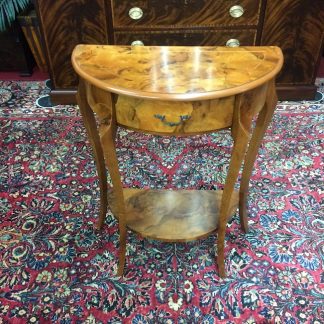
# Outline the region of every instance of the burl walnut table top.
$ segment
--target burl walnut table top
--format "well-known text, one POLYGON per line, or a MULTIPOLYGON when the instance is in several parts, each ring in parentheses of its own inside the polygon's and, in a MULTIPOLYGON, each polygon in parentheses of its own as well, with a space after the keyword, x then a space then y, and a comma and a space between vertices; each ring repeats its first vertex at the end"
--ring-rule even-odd
POLYGON ((283 59, 281 50, 277 47, 240 47, 236 48, 216 47, 204 47, 164 46, 160 47, 150 46, 123 46, 101 45, 79 45, 73 50, 72 61, 74 68, 79 75, 101 89, 111 92, 135 97, 164 100, 199 100, 224 97, 247 91, 273 78, 282 67, 283 59))

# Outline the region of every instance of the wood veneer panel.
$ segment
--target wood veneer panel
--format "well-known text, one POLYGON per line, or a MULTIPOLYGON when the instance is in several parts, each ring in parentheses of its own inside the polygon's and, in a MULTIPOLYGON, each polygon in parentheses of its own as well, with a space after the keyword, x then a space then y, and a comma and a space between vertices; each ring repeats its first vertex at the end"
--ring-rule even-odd
POLYGON ((145 100, 124 96, 119 96, 116 105, 116 111, 117 123, 122 126, 129 128, 142 130, 155 133, 178 134, 178 133, 185 134, 204 133, 230 127, 232 122, 234 102, 234 96, 218 99, 202 101, 186 102, 158 101, 145 100))
MULTIPOLYGON (((222 194, 221 190, 214 191, 200 190, 179 190, 175 191, 165 190, 125 189, 123 189, 124 194, 126 213, 126 220, 127 226, 144 237, 147 237, 164 241, 181 242, 189 241, 205 237, 216 230, 218 222, 218 217, 222 194)), ((238 206, 238 192, 234 192, 231 199, 229 211, 230 217, 234 214, 238 206)), ((115 210, 116 201, 112 192, 108 197, 110 206, 114 215, 118 215, 115 210)))
POLYGON ((131 96, 142 99, 191 101, 221 98, 237 94, 257 87, 276 75, 281 68, 283 59, 281 50, 277 47, 212 47, 204 46, 200 47, 178 46, 133 46, 89 45, 78 45, 74 50, 72 56, 73 67, 78 74, 87 81, 99 88, 113 93, 131 96))
POLYGON ((38 0, 36 3, 40 20, 46 47, 48 61, 50 68, 51 78, 55 88, 67 89, 76 87, 78 80, 76 75, 73 70, 71 63, 71 54, 73 49, 76 45, 81 43, 90 44, 104 44, 108 43, 108 29, 106 19, 105 0, 44 0, 38 0))
POLYGON ((314 82, 316 75, 317 67, 320 57, 321 49, 323 45, 324 25, 324 0, 268 0, 266 10, 265 19, 261 43, 263 45, 275 45, 280 47, 283 51, 285 60, 283 68, 276 81, 281 84, 302 84, 306 85, 314 82))
POLYGON ((113 12, 113 21, 114 27, 118 29, 132 26, 132 27, 145 29, 175 27, 180 27, 197 26, 201 27, 212 26, 255 26, 258 24, 262 0, 243 0, 239 1, 235 0, 218 1, 212 0, 167 0, 163 1, 157 0, 112 0, 113 12), (230 16, 229 11, 231 7, 238 4, 242 6, 244 10, 244 14, 238 18, 234 18, 230 16), (134 7, 142 8, 143 14, 142 19, 134 20, 129 17, 129 10, 134 7))
POLYGON ((257 29, 235 30, 191 30, 179 31, 160 31, 156 32, 152 31, 148 32, 130 31, 115 32, 114 36, 115 38, 115 44, 120 45, 130 45, 133 41, 140 40, 146 45, 171 46, 179 45, 192 46, 217 46, 215 45, 224 46, 229 39, 238 39, 242 46, 249 46, 256 45, 257 29))

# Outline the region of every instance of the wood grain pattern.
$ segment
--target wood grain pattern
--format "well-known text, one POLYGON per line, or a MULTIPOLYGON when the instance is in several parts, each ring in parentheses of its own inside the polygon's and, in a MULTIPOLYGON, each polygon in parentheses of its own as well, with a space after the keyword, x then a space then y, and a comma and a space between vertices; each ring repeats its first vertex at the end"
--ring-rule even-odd
POLYGON ((74 97, 66 89, 77 89, 77 79, 70 65, 70 57, 73 48, 77 43, 123 44, 127 45, 136 40, 141 40, 146 45, 185 45, 189 46, 206 45, 223 45, 229 37, 239 39, 242 45, 276 45, 283 49, 285 60, 284 68, 277 80, 277 86, 281 100, 296 100, 313 99, 316 92, 315 79, 323 45, 324 0, 246 0, 242 1, 222 0, 169 0, 165 1, 153 0, 68 0, 34 0, 39 8, 38 12, 43 36, 45 42, 51 78, 55 87, 51 97, 56 103, 74 103, 74 97), (228 17, 227 10, 231 4, 243 4, 245 11, 243 17, 236 19, 228 17), (144 17, 136 22, 127 17, 129 9, 136 6, 144 9, 144 17), (114 16, 116 26, 112 26, 112 12, 114 16))
POLYGON ((241 46, 251 46, 256 45, 257 29, 245 29, 241 30, 231 29, 220 30, 212 29, 198 29, 200 30, 190 29, 191 30, 153 31, 136 31, 132 30, 118 31, 114 33, 115 45, 131 45, 132 42, 138 40, 142 41, 145 45, 156 46, 154 45, 163 46, 181 46, 179 45, 188 46, 225 46, 227 41, 230 39, 235 39, 239 40, 241 46))
POLYGON ((74 50, 72 56, 72 64, 79 75, 99 88, 119 94, 142 98, 165 100, 202 100, 225 97, 251 89, 271 79, 280 70, 283 60, 281 50, 276 47, 240 47, 236 48, 220 47, 185 47, 117 46, 79 45, 74 50))
POLYGON ((265 21, 262 36, 261 44, 270 44, 278 46, 282 49, 285 57, 285 61, 284 66, 277 80, 281 85, 295 85, 299 84, 303 85, 312 84, 315 79, 318 65, 321 55, 321 50, 323 46, 324 32, 324 0, 292 0, 278 1, 272 0, 267 2, 265 21))
POLYGON ((78 98, 83 101, 79 103, 86 128, 89 135, 91 136, 90 141, 94 151, 100 187, 100 213, 97 227, 101 229, 105 219, 105 214, 107 207, 107 180, 103 166, 106 165, 111 178, 115 200, 115 215, 118 219, 119 231, 119 261, 117 275, 122 275, 125 264, 126 244, 126 216, 122 184, 118 166, 115 143, 116 129, 116 122, 114 101, 113 94, 109 93, 97 88, 82 79, 79 90, 78 98), (94 113, 97 118, 98 128, 97 126, 94 117, 94 113))
MULTIPOLYGON (((274 78, 282 64, 282 54, 280 50, 273 47, 258 49, 254 48, 226 49, 216 47, 212 48, 186 47, 152 47, 90 46, 77 46, 72 59, 73 65, 81 76, 86 78, 85 85, 80 87, 79 99, 85 101, 80 103, 88 130, 95 150, 100 181, 102 212, 106 207, 106 187, 102 183, 105 179, 102 167, 104 159, 112 180, 113 190, 109 195, 110 205, 119 222, 120 246, 118 275, 122 275, 125 262, 126 234, 126 226, 146 237, 170 241, 186 241, 206 236, 218 226, 217 249, 218 253, 217 260, 220 277, 226 277, 224 251, 226 226, 229 216, 236 210, 238 197, 234 190, 234 186, 247 150, 247 159, 244 167, 239 199, 242 228, 247 231, 246 199, 248 184, 258 147, 276 104, 274 78), (176 191, 123 189, 119 171, 115 143, 116 127, 119 115, 128 122, 137 119, 138 130, 145 131, 149 124, 154 124, 156 133, 164 133, 160 124, 149 118, 155 118, 164 125, 173 127, 173 131, 185 134, 186 122, 196 120, 202 124, 202 111, 212 114, 206 119, 219 120, 223 126, 225 116, 232 131, 234 146, 223 192, 200 191, 176 191), (144 84, 153 91, 158 89, 160 98, 164 93, 166 100, 150 101, 141 88, 144 84), (118 101, 114 93, 120 94, 120 89, 113 84, 119 82, 124 86, 123 90, 126 94, 129 86, 133 91, 133 97, 120 96, 118 101), (260 117, 248 149, 253 117, 261 111, 260 117), (178 74, 186 77, 177 89, 179 80, 174 79, 175 88, 164 86, 178 74), (233 89, 232 96, 228 97, 226 90, 212 91, 220 85, 229 86, 233 89), (91 134, 96 126, 90 110, 97 115, 99 126, 98 130, 99 136, 91 134), (190 75, 202 86, 197 89, 192 87, 190 75), (174 89, 178 90, 183 96, 183 101, 176 97, 174 89), (243 66, 248 68, 248 76, 242 76, 243 66), (213 79, 213 87, 208 89, 208 78, 213 79), (195 103, 191 99, 192 91, 195 91, 195 103), (103 154, 95 147, 99 145, 99 139, 103 154), (206 91, 210 97, 204 100, 206 91), (129 112, 130 106, 134 110, 129 112)), ((100 213, 99 226, 103 223, 103 212, 100 213)))
POLYGON ((118 1, 104 0, 55 0, 34 0, 39 8, 38 12, 43 36, 47 50, 47 56, 50 63, 49 68, 54 87, 51 98, 58 103, 74 103, 73 96, 66 92, 67 89, 77 89, 77 80, 70 63, 70 57, 73 48, 77 43, 111 44, 115 43, 128 45, 135 40, 141 40, 146 45, 185 45, 189 46, 206 45, 223 45, 228 38, 238 38, 243 46, 252 45, 275 45, 282 48, 285 56, 285 65, 277 81, 278 92, 282 100, 296 100, 313 99, 316 92, 316 87, 314 83, 323 45, 324 13, 324 0, 274 0, 262 1, 246 0, 242 1, 222 0, 169 0, 165 1, 123 0, 118 1), (230 19, 227 13, 228 7, 233 4, 243 4, 245 11, 243 17, 236 19, 230 19), (128 16, 129 9, 135 6, 143 8, 145 16, 137 22, 131 20, 128 16), (112 12, 117 26, 112 26, 112 12), (214 15, 220 18, 215 22, 214 15), (211 10, 216 7, 220 10, 211 10), (219 17, 221 11, 223 16, 219 17))
POLYGON ((140 130, 154 133, 167 134, 191 134, 208 132, 224 128, 231 127, 234 103, 234 96, 219 99, 200 101, 187 102, 159 101, 146 100, 124 96, 119 96, 116 105, 116 109, 117 123, 122 126, 132 129, 140 130))
POLYGON ((73 70, 70 57, 73 49, 79 43, 104 44, 108 44, 108 30, 106 22, 105 0, 61 0, 47 1, 36 1, 41 25, 42 34, 44 39, 50 71, 52 81, 55 88, 75 88, 77 84, 77 77, 73 70))
POLYGON ((240 26, 255 26, 258 24, 262 0, 240 0, 239 2, 236 0, 218 1, 212 0, 182 0, 178 1, 172 0, 161 1, 155 0, 112 0, 113 10, 113 23, 116 30, 129 27, 145 29, 159 28, 173 28, 197 26, 201 27, 240 26), (230 17, 229 10, 232 6, 240 4, 244 9, 244 14, 238 18, 230 17), (143 17, 138 20, 134 20, 129 17, 128 12, 132 7, 140 7, 143 11, 143 17))
MULTIPOLYGON (((79 85, 77 96, 77 100, 78 104, 88 136, 91 145, 94 153, 95 162, 99 180, 100 196, 100 207, 99 218, 97 224, 97 229, 102 229, 106 216, 108 205, 106 171, 102 147, 100 143, 100 139, 98 131, 95 117, 94 112, 98 116, 99 120, 102 120, 102 115, 100 109, 97 108, 95 104, 90 106, 88 101, 92 103, 89 97, 89 90, 87 90, 88 85, 81 78, 79 85)), ((111 119, 111 111, 107 105, 105 107, 105 116, 110 115, 110 121, 111 119)))
MULTIPOLYGON (((233 115, 232 133, 234 141, 234 145, 232 151, 230 163, 225 183, 224 190, 221 201, 217 241, 217 261, 220 277, 226 277, 224 255, 225 241, 225 237, 227 220, 231 206, 230 201, 234 191, 234 187, 237 180, 242 163, 244 160, 246 152, 249 146, 250 135, 253 117, 261 110, 271 110, 268 116, 271 116, 274 108, 272 105, 265 105, 265 103, 268 87, 267 82, 259 87, 254 89, 237 95, 236 97, 233 115)), ((249 173, 251 165, 253 165, 256 155, 253 149, 249 153, 247 161, 249 166, 247 168, 245 164, 244 183, 240 191, 247 193, 246 183, 248 183, 251 173, 249 173)), ((247 231, 246 200, 240 201, 240 209, 241 225, 243 229, 247 231)), ((263 132, 256 132, 250 145, 258 147, 263 136, 263 132)), ((276 103, 276 97, 274 97, 272 103, 276 103)), ((245 197, 240 196, 240 199, 244 199, 245 197)), ((267 124, 263 125, 266 129, 267 124)), ((270 80, 271 84, 274 83, 270 80)))
MULTIPOLYGON (((128 227, 139 234, 144 237, 166 241, 179 242, 184 242, 206 237, 217 229, 219 209, 222 195, 222 190, 215 191, 199 190, 176 190, 178 191, 162 190, 128 189, 124 189, 124 193, 126 213, 126 222, 128 227)), ((238 204, 238 192, 235 192, 231 198, 228 219, 236 212, 238 204)), ((109 194, 109 203, 114 213, 116 200, 113 194, 109 194)))
POLYGON ((23 13, 17 17, 18 22, 21 27, 30 49, 37 64, 37 65, 41 72, 46 72, 48 71, 46 63, 45 54, 42 47, 41 40, 41 34, 39 28, 39 23, 36 14, 35 10, 31 10, 26 13, 23 13))
MULTIPOLYGON (((248 211, 247 201, 249 182, 260 145, 266 130, 272 118, 278 99, 276 93, 274 80, 272 80, 261 89, 259 93, 260 97, 257 100, 260 106, 252 105, 257 108, 252 114, 252 119, 255 114, 260 111, 256 123, 244 161, 244 165, 240 183, 239 198, 239 211, 242 230, 246 233, 248 230, 248 224, 247 217, 248 211)), ((244 112, 245 123, 249 122, 249 117, 246 118, 244 112)), ((234 135, 234 139, 240 135, 234 135)), ((235 130, 234 134, 240 132, 235 130)))

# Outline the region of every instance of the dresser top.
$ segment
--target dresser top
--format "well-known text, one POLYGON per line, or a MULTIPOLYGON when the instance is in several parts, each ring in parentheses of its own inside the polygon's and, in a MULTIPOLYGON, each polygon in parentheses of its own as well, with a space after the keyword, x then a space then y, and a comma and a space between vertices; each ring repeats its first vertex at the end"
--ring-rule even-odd
POLYGON ((72 63, 75 70, 81 77, 99 88, 115 93, 137 97, 164 100, 198 100, 218 98, 237 94, 254 88, 273 78, 281 69, 283 62, 283 56, 280 48, 272 46, 266 47, 239 47, 235 48, 223 47, 155 46, 128 46, 106 45, 77 45, 72 54, 72 63))

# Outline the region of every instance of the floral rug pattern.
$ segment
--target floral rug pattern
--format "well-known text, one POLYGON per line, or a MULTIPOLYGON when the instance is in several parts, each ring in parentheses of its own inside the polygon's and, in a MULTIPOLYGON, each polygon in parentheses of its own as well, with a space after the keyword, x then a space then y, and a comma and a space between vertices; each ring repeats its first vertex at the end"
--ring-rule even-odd
MULTIPOLYGON (((252 178, 249 198, 249 233, 245 234, 240 230, 238 213, 228 224, 225 248, 227 279, 218 278, 215 262, 216 234, 205 239, 184 244, 163 243, 141 238, 133 233, 128 232, 126 270, 123 278, 116 277, 118 244, 117 224, 110 212, 102 233, 93 228, 98 214, 99 190, 92 154, 79 113, 76 106, 39 106, 37 99, 47 95, 49 90, 43 82, 22 82, 0 81, 0 236, 0 323, 133 323, 189 323, 246 323, 324 323, 323 265, 324 261, 323 174, 323 132, 324 111, 323 90, 319 91, 318 100, 311 102, 280 102, 272 122, 261 147, 252 178)), ((125 187, 134 187, 215 189, 223 183, 232 144, 229 134, 225 131, 214 134, 180 139, 145 135, 119 129, 117 143, 121 171, 125 187)))

